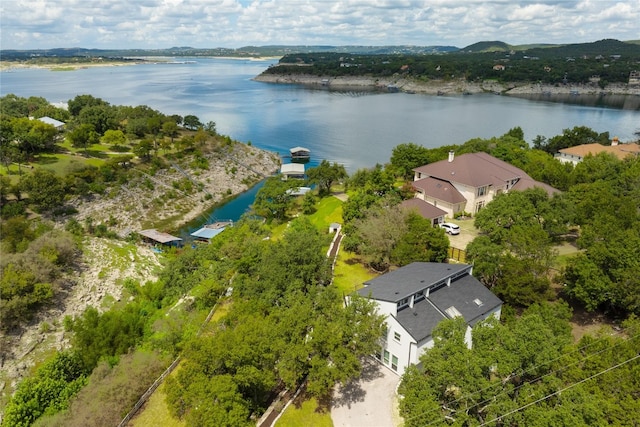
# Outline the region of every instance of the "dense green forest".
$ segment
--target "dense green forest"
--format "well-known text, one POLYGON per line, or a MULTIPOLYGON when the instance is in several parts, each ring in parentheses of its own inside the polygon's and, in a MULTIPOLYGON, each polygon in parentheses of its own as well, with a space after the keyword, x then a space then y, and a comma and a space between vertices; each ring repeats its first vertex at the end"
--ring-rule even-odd
POLYGON ((630 71, 637 71, 640 58, 640 46, 613 40, 604 40, 594 43, 519 50, 461 51, 440 55, 381 54, 377 55, 336 53, 332 52, 292 53, 281 58, 278 65, 265 70, 264 74, 299 74, 328 77, 347 76, 400 77, 411 78, 421 81, 463 79, 470 81, 494 80, 505 83, 518 82, 539 82, 549 84, 578 83, 587 84, 592 76, 599 76, 598 84, 604 88, 609 83, 628 83, 630 71))
MULTIPOLYGON (((374 351, 382 331, 382 321, 368 300, 355 298, 345 307, 344 296, 363 284, 353 276, 344 283, 344 269, 333 275, 327 253, 331 238, 326 217, 340 215, 345 235, 342 248, 349 261, 336 269, 357 268, 372 275, 416 261, 447 262, 448 236, 418 215, 398 209, 399 202, 412 196, 412 168, 445 159, 451 149, 458 154, 483 151, 523 169, 529 175, 562 191, 552 196, 536 189, 502 194, 471 219, 479 235, 467 246, 467 257, 479 279, 505 302, 502 322, 474 327, 474 349, 464 346, 462 325, 454 320, 439 325, 435 347, 424 355, 422 366, 411 368, 402 380, 400 409, 407 425, 437 424, 444 420, 454 425, 479 425, 488 421, 514 425, 630 425, 639 418, 638 316, 640 308, 640 158, 619 159, 606 154, 588 156, 575 167, 552 158, 557 149, 589 142, 609 143, 609 135, 578 126, 550 138, 538 136, 530 148, 518 127, 501 136, 430 149, 409 142, 395 147, 387 164, 359 170, 348 176, 343 166, 325 161, 308 171, 309 182, 286 182, 270 177, 256 197, 253 213, 206 245, 165 251, 156 279, 144 282, 129 279, 122 284, 126 296, 108 307, 92 307, 63 321, 71 345, 39 362, 4 407, 2 426, 55 425, 115 425, 156 377, 179 355, 180 367, 166 381, 166 402, 172 416, 196 426, 253 425, 279 391, 306 384, 307 393, 328 403, 332 386, 359 377, 362 358, 374 351), (616 326, 575 341, 571 334, 572 309, 603 317, 616 326), (293 185, 316 184, 316 190, 299 197, 287 192, 293 185), (347 193, 348 201, 327 204, 336 188, 347 193), (574 247, 571 253, 559 255, 557 247, 574 247)), ((105 225, 75 221, 73 210, 63 209, 67 194, 100 192, 137 172, 129 163, 161 169, 164 156, 195 155, 209 146, 217 149, 233 143, 193 117, 167 117, 146 107, 115 107, 87 95, 69 101, 69 111, 52 109, 39 98, 5 97, 2 101, 2 146, 7 174, 1 177, 2 333, 28 327, 66 285, 68 275, 77 273, 84 249, 93 239, 122 240, 105 225), (96 147, 84 138, 98 138, 110 147, 127 146, 124 156, 60 175, 31 167, 37 155, 65 147, 57 132, 24 118, 28 115, 56 117, 71 124, 62 138, 82 153, 96 147), (148 150, 138 148, 147 139, 148 150)))
POLYGON ((358 46, 298 45, 271 45, 269 46, 246 46, 234 49, 221 47, 214 48, 175 47, 164 49, 119 49, 115 50, 74 48, 58 48, 39 50, 0 50, 0 55, 3 61, 14 62, 25 62, 29 64, 43 64, 76 62, 81 63, 94 63, 98 61, 115 61, 122 62, 143 60, 149 57, 155 57, 154 62, 159 56, 174 57, 231 57, 244 58, 267 57, 281 57, 290 53, 329 52, 372 54, 402 53, 407 54, 435 54, 459 50, 452 46, 358 46))

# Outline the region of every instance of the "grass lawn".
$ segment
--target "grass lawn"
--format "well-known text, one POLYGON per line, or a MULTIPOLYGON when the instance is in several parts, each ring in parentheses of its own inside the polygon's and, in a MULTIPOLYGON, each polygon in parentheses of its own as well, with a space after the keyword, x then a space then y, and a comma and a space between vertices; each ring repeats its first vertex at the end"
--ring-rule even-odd
POLYGON ((372 272, 362 265, 356 254, 340 250, 337 257, 334 273, 334 279, 333 284, 338 287, 339 291, 343 294, 349 294, 362 287, 363 283, 377 276, 374 272, 372 272))
MULTIPOLYGON (((138 413, 128 425, 135 427, 158 426, 167 427, 186 427, 186 423, 172 416, 169 411, 166 401, 165 383, 163 383, 151 396, 144 406, 140 409, 138 413)), ((225 299, 218 304, 217 308, 212 317, 209 325, 214 325, 221 319, 228 314, 231 306, 231 300, 225 299)), ((182 361, 169 376, 175 376, 181 368, 182 361)), ((205 334, 212 334, 211 329, 207 332, 205 328, 205 334)))
POLYGON ((560 269, 567 266, 571 261, 580 251, 575 245, 568 242, 564 242, 561 244, 553 247, 558 253, 554 261, 553 268, 560 269))
POLYGON ((321 199, 317 206, 317 211, 313 214, 309 216, 310 221, 321 231, 325 231, 328 230, 330 224, 335 222, 342 223, 342 201, 335 197, 332 196, 321 199))
MULTIPOLYGON (((166 395, 164 390, 165 384, 163 383, 151 396, 144 406, 140 410, 136 416, 130 421, 129 425, 135 427, 159 426, 166 427, 186 427, 187 423, 173 417, 170 412, 165 399, 166 395)), ((180 367, 178 366, 171 375, 175 375, 180 367)))
POLYGON ((315 397, 302 402, 299 406, 295 404, 291 404, 282 415, 275 425, 277 427, 296 427, 300 426, 313 427, 332 427, 333 425, 329 411, 319 410, 318 403, 315 397))
MULTIPOLYGON (((327 232, 330 224, 334 222, 342 223, 342 201, 334 197, 326 197, 319 201, 316 207, 317 209, 315 213, 307 216, 307 217, 316 228, 322 233, 327 232)), ((283 235, 290 223, 287 222, 271 227, 271 238, 278 241, 283 235)))
POLYGON ((50 170, 60 176, 64 176, 71 171, 79 169, 86 166, 100 166, 104 164, 104 160, 96 158, 88 158, 59 153, 54 154, 39 155, 34 164, 44 169, 50 170))

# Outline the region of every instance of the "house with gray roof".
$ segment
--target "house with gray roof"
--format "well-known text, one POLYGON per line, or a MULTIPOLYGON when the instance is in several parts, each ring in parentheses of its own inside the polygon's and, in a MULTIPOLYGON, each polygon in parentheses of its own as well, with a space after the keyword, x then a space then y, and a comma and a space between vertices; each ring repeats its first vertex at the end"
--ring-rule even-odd
POLYGON ((442 320, 457 317, 463 317, 467 324, 466 342, 471 347, 471 328, 478 323, 492 316, 499 319, 503 302, 473 276, 471 265, 422 262, 416 262, 366 282, 364 287, 356 292, 361 296, 373 299, 377 303, 378 313, 386 316, 386 335, 382 338, 380 349, 375 355, 378 360, 401 376, 410 364, 418 364, 420 356, 434 345, 432 334, 433 330, 442 320))
POLYGON ((550 195, 559 191, 544 183, 533 180, 530 176, 520 169, 510 164, 483 152, 473 153, 468 153, 456 156, 450 151, 448 159, 419 167, 414 170, 414 180, 412 184, 416 191, 416 197, 428 202, 441 209, 445 210, 450 217, 454 217, 456 213, 465 211, 472 214, 476 213, 500 193, 536 187, 542 188, 550 195))
POLYGON ((42 122, 53 126, 59 131, 63 130, 65 126, 65 123, 52 118, 47 116, 45 116, 38 119, 38 120, 42 122))

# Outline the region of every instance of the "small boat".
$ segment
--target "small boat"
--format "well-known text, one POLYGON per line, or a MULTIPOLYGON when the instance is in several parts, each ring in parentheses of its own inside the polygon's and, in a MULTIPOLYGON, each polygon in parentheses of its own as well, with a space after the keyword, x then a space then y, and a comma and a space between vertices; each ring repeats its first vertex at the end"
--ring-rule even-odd
POLYGON ((310 150, 304 147, 297 146, 299 147, 290 148, 290 153, 292 161, 297 162, 306 162, 310 160, 310 150))

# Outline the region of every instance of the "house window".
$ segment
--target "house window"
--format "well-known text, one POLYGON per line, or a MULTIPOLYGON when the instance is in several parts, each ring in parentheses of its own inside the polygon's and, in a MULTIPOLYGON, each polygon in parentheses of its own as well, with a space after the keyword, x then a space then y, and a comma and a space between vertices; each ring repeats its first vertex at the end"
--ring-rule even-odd
POLYGON ((374 354, 375 358, 379 361, 381 361, 382 348, 379 348, 374 354))
POLYGON ((420 300, 424 299, 425 295, 425 290, 422 290, 416 293, 414 298, 414 302, 420 301, 420 300))
POLYGON ((481 202, 476 203, 476 207, 475 211, 476 213, 478 212, 484 207, 485 203, 484 201, 479 201, 481 202))
POLYGON ((448 318, 462 317, 462 315, 459 311, 455 306, 451 306, 445 310, 445 313, 450 317, 448 318))
POLYGON ((487 194, 487 186, 482 186, 484 187, 479 187, 477 190, 477 196, 485 196, 483 195, 487 194))
POLYGON ((401 338, 401 336, 398 332, 394 332, 394 340, 398 342, 400 342, 401 338))
POLYGON ((389 357, 390 353, 386 350, 384 350, 384 358, 383 360, 385 365, 388 365, 389 363, 389 357))
POLYGON ((395 355, 392 355, 392 362, 391 366, 394 371, 397 371, 398 359, 395 355))
POLYGON ((397 303, 397 307, 398 309, 402 308, 406 306, 408 306, 409 302, 409 298, 405 298, 403 299, 397 303))

